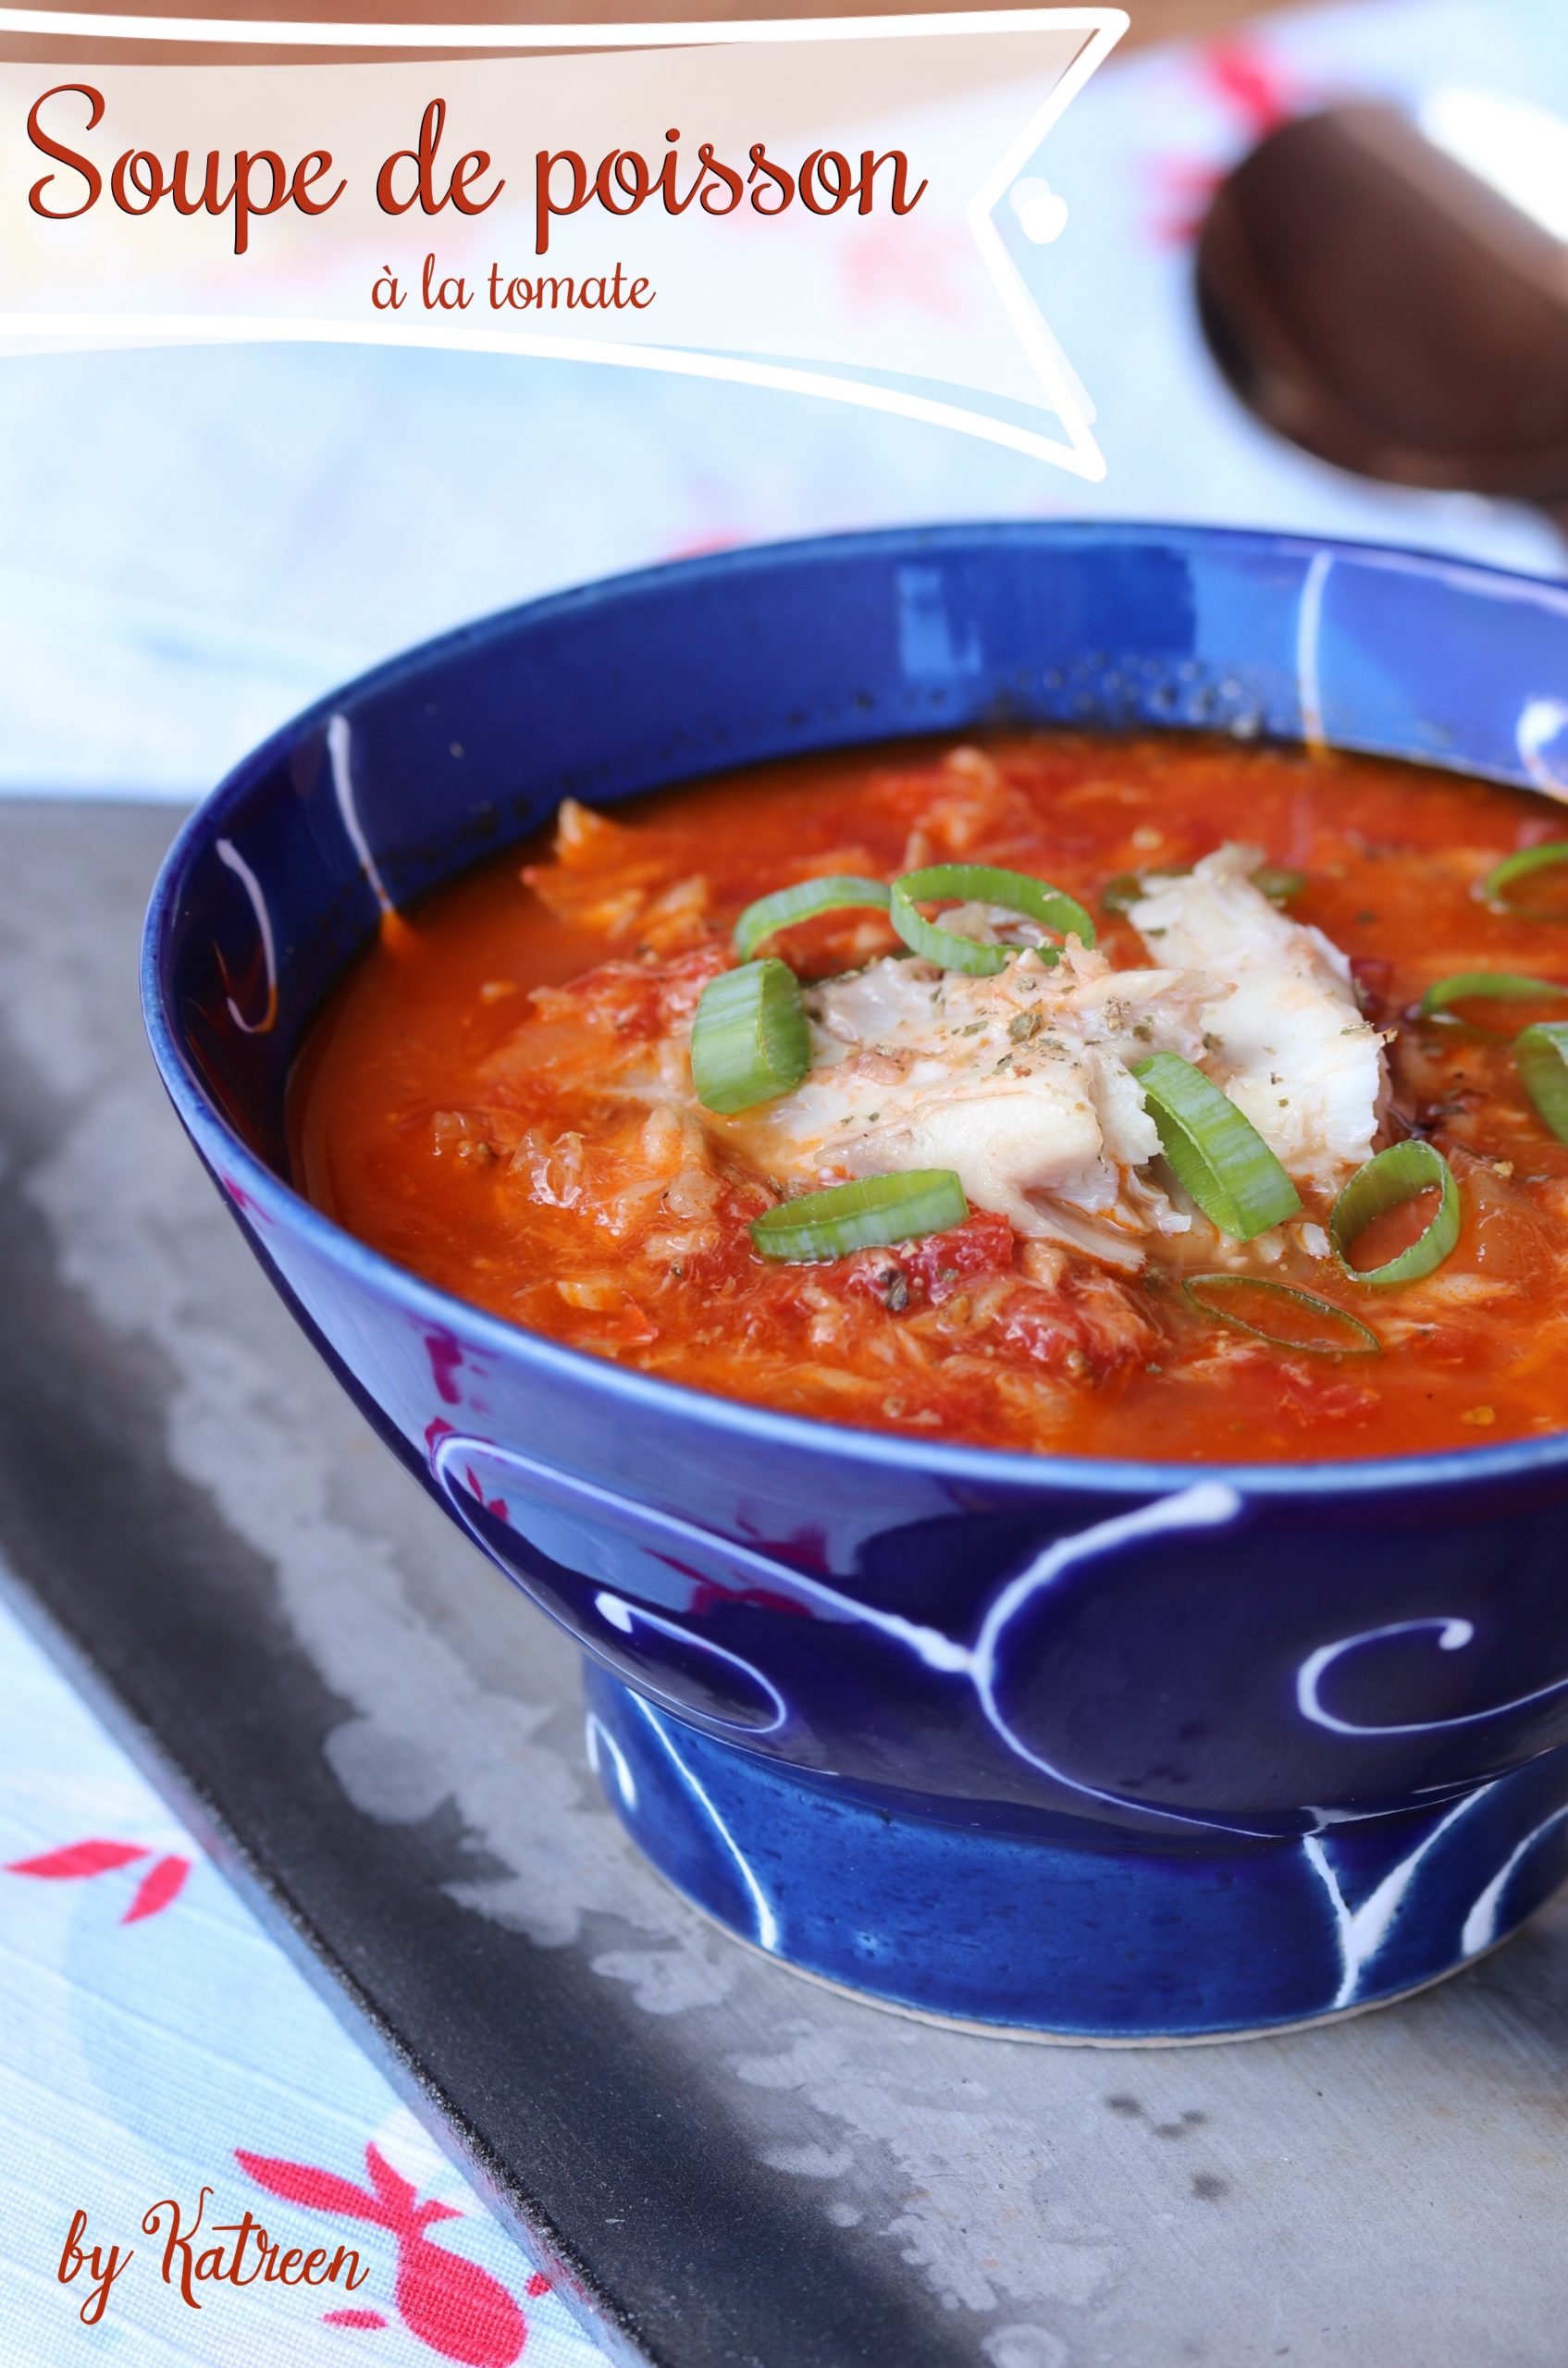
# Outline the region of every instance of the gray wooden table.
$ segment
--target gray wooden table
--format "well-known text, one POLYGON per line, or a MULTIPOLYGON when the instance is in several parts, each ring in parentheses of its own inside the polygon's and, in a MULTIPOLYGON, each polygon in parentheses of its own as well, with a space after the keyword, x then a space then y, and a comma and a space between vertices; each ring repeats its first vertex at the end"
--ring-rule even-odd
POLYGON ((677 2368, 1167 2368, 1287 2361, 1302 2368, 1558 2368, 1567 2355, 1568 1908, 1436 1992, 1335 2029, 1241 2045, 1120 2054, 950 2036, 837 1999, 727 1942, 661 1886, 623 1843, 584 1764, 574 1659, 560 1635, 459 1537, 371 1437, 254 1269, 165 1107, 142 1042, 133 972, 141 906, 172 817, 153 809, 0 804, 0 1540, 21 1604, 435 2129, 577 2286, 623 2356, 677 2368))

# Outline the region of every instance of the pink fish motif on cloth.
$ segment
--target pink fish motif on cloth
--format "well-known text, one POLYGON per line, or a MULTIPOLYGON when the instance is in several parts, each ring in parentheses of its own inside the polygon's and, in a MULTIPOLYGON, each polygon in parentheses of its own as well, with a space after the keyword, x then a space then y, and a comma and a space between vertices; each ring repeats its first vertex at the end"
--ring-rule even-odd
MULTIPOLYGON (((364 2150, 370 2188, 364 2189, 329 2171, 236 2149, 236 2160, 250 2177, 278 2198, 307 2209, 368 2222, 390 2232, 398 2248, 394 2303, 404 2326, 441 2357, 471 2368, 509 2368, 521 2356, 527 2337, 525 2317, 507 2288, 477 2263, 430 2240, 425 2232, 434 2221, 463 2216, 455 2208, 434 2200, 420 2201, 417 2189, 393 2168, 372 2141, 364 2150)), ((333 2324, 365 2325, 377 2318, 372 2312, 331 2313, 333 2324)))
MULTIPOLYGON (((97 1838, 93 1838, 7 1864, 3 1871, 47 1881, 67 1881, 87 1879, 116 1870, 152 1856, 146 1845, 97 1838)), ((191 1870, 191 1860, 177 1853, 159 1856, 143 1876, 120 1922, 128 1925, 152 1917, 170 1906, 182 1889, 191 1870)))

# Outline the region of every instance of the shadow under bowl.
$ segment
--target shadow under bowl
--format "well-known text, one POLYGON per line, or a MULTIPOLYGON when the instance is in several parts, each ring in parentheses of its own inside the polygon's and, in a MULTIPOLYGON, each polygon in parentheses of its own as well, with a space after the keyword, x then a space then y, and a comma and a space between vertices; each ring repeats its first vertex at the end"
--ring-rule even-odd
POLYGON ((1278 2028, 1376 2004, 1466 1963, 1531 1913, 1568 1871, 1568 1438, 1377 1462, 1208 1469, 1007 1454, 853 1431, 693 1392, 530 1335, 441 1293, 351 1239, 290 1189, 282 1127, 288 1069, 315 1007, 382 917, 544 821, 566 794, 603 804, 720 768, 916 733, 1032 724, 1316 740, 1568 794, 1568 589, 1400 552, 1288 537, 1159 527, 987 524, 883 534, 732 552, 537 601, 399 659, 310 710, 242 763, 186 825, 154 891, 142 986, 153 1051, 179 1117, 266 1273, 377 1432, 487 1553, 586 1649, 588 1747, 613 1807, 650 1859, 712 1917, 793 1966, 897 2006, 1006 2031, 1105 2041, 1209 2038, 1278 2028))

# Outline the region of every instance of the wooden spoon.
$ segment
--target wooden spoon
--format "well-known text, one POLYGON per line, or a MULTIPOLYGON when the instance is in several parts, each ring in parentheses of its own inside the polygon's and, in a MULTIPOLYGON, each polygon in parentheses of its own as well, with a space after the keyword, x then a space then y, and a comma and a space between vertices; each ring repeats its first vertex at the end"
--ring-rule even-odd
POLYGON ((1266 137, 1223 182, 1205 221, 1197 253, 1198 308, 1213 352, 1240 398, 1262 419, 1307 450, 1364 475, 1426 487, 1464 489, 1536 503, 1568 527, 1568 245, 1438 146, 1392 106, 1358 103, 1293 120, 1266 137))

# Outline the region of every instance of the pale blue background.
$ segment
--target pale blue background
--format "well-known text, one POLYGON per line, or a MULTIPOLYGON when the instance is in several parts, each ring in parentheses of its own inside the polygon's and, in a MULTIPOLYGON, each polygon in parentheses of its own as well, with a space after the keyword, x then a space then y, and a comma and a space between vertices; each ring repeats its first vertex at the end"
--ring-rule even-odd
MULTIPOLYGON (((1067 232, 1046 250, 1014 241, 1061 343, 1096 401, 1109 478, 1100 487, 954 434, 809 399, 583 365, 365 349, 221 349, 42 356, 0 360, 0 784, 193 796, 274 724, 346 675, 432 632, 541 590, 707 544, 957 515, 1110 514, 1249 521, 1426 543, 1549 572, 1562 568, 1562 545, 1541 521, 1477 501, 1368 488, 1289 450, 1244 418, 1214 375, 1189 302, 1190 251, 1160 235, 1174 173, 1227 162, 1247 133, 1194 51, 1165 50, 1111 64, 1068 113, 1036 161, 1070 204, 1067 232)), ((1562 0, 1392 0, 1272 20, 1254 46, 1303 102, 1369 90, 1414 98, 1441 83, 1466 82, 1568 108, 1568 8, 1562 0)))

